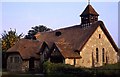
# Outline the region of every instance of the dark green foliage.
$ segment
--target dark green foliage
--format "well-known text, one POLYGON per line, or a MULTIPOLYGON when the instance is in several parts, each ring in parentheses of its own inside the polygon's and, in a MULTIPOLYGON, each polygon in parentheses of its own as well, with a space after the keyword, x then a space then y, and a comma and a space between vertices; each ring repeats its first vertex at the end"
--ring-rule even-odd
POLYGON ((101 67, 98 68, 105 69, 120 69, 120 62, 119 62, 115 64, 108 64, 101 67))
POLYGON ((61 73, 67 72, 64 70, 75 68, 72 66, 59 63, 55 64, 47 61, 47 63, 46 61, 43 65, 44 71, 46 73, 50 73, 53 74, 58 72, 61 73))
POLYGON ((92 68, 88 69, 89 68, 83 68, 92 74, 93 76, 94 77, 119 77, 120 75, 120 63, 115 63, 117 64, 111 64, 105 65, 101 67, 92 68))
POLYGON ((63 64, 60 63, 56 64, 49 62, 45 62, 43 66, 44 68, 44 72, 46 75, 50 75, 54 77, 54 75, 60 76, 58 75, 63 76, 80 76, 85 77, 91 75, 90 73, 85 70, 84 70, 80 68, 75 68, 74 66, 63 64))
POLYGON ((22 32, 19 36, 16 31, 16 30, 9 29, 11 30, 7 31, 4 31, 2 34, 2 41, 1 39, 2 43, 2 51, 5 51, 12 47, 15 43, 15 42, 19 40, 23 35, 22 32))
POLYGON ((30 28, 33 29, 28 31, 28 35, 25 36, 25 39, 31 39, 35 40, 36 39, 34 35, 38 33, 38 32, 42 32, 51 31, 52 29, 45 27, 47 26, 40 25, 38 26, 37 26, 30 28))
POLYGON ((9 73, 11 74, 6 74, 1 77, 120 77, 120 71, 119 69, 120 63, 115 64, 111 65, 106 65, 102 67, 92 68, 88 68, 76 67, 69 65, 62 64, 60 63, 56 64, 46 61, 48 62, 46 62, 43 64, 44 68, 44 75, 42 74, 38 75, 32 74, 13 74, 9 73))
POLYGON ((102 67, 92 68, 88 68, 76 67, 69 65, 62 64, 60 63, 56 64, 49 62, 45 62, 43 65, 44 69, 44 73, 45 73, 47 77, 49 76, 52 77, 56 77, 57 75, 57 77, 61 76, 66 77, 70 76, 75 77, 73 76, 78 77, 119 77, 120 75, 120 63, 115 64, 111 65, 110 63, 110 65, 106 65, 102 67))

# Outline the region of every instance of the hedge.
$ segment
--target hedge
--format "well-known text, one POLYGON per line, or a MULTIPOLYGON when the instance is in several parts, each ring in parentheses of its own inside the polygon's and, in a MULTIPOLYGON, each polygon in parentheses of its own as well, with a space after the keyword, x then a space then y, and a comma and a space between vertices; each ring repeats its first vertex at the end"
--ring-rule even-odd
POLYGON ((81 77, 79 76, 84 77, 105 77, 103 76, 108 77, 119 77, 120 75, 120 63, 115 64, 111 65, 106 65, 101 67, 93 68, 89 68, 75 67, 71 65, 68 65, 60 63, 55 64, 47 61, 47 63, 46 61, 43 65, 45 76, 47 74, 48 75, 52 75, 54 77, 55 74, 55 76, 58 75, 57 77, 59 77, 60 74, 60 76, 63 75, 62 77, 65 75, 71 75, 68 77, 72 76, 81 77))

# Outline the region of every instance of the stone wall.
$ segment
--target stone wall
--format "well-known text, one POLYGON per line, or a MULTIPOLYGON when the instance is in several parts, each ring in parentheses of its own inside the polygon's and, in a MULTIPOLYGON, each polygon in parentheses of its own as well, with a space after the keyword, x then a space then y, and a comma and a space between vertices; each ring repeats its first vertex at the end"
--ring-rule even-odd
MULTIPOLYGON (((29 70, 29 60, 22 60, 21 56, 18 54, 12 54, 8 56, 7 63, 7 70, 10 72, 28 72, 29 70), (15 58, 13 57, 19 57, 19 62, 14 62, 14 58, 12 63, 10 60, 10 56, 11 57, 15 58)), ((39 71, 39 63, 40 65, 39 60, 35 60, 34 63, 35 67, 34 65, 35 69, 35 71, 39 71)))
POLYGON ((22 65, 22 69, 21 70, 22 72, 26 72, 29 71, 29 60, 23 60, 22 65))
POLYGON ((10 55, 7 59, 7 70, 13 72, 17 72, 21 71, 22 65, 22 61, 21 57, 17 54, 14 54, 10 55), (15 57, 19 57, 19 62, 15 62, 15 58, 14 60, 15 57), (11 56, 12 58, 12 63, 10 60, 11 56))
POLYGON ((35 67, 35 71, 38 72, 40 71, 40 60, 35 60, 34 63, 35 67))
POLYGON ((65 60, 65 64, 75 65, 74 64, 74 59, 72 59, 66 58, 65 60))
POLYGON ((66 58, 65 60, 65 64, 75 65, 73 66, 78 67, 79 67, 80 59, 74 59, 66 58))
MULTIPOLYGON (((29 70, 29 60, 24 60, 22 63, 22 72, 28 72, 29 70)), ((35 60, 34 62, 34 66, 35 70, 33 71, 39 71, 39 66, 40 68, 39 63, 40 65, 39 61, 40 60, 35 60)))
POLYGON ((100 27, 101 26, 99 26, 87 42, 83 48, 80 53, 80 55, 82 58, 78 60, 77 59, 77 63, 76 65, 78 66, 89 67, 96 66, 94 67, 102 66, 102 65, 107 63, 109 64, 113 64, 117 62, 117 53, 106 36, 100 27), (96 48, 98 48, 98 61, 97 63, 96 54, 96 48), (103 63, 102 56, 103 55, 102 52, 103 50, 102 49, 104 48, 104 60, 105 60, 103 63))

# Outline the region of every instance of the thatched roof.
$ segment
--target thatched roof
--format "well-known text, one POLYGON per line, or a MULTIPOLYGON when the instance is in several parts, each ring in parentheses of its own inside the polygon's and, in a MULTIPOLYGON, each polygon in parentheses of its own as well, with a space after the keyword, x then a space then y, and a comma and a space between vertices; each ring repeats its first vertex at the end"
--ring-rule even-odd
POLYGON ((31 57, 39 58, 39 55, 36 54, 39 53, 43 43, 46 43, 50 49, 55 43, 56 46, 59 50, 65 59, 66 58, 80 58, 80 56, 78 52, 80 52, 83 47, 89 39, 99 26, 100 26, 103 31, 112 45, 117 52, 118 50, 118 49, 115 43, 105 27, 102 21, 98 21, 93 23, 88 25, 89 24, 83 25, 77 25, 70 27, 59 29, 54 31, 46 32, 41 32, 36 34, 36 36, 37 40, 32 40, 22 39, 15 44, 12 48, 8 49, 7 53, 8 52, 19 52, 23 59, 29 59, 31 57), (40 41, 37 41, 38 40, 40 41))
MULTIPOLYGON (((54 31, 48 32, 44 32, 38 33, 36 37, 38 40, 48 42, 50 44, 55 43, 59 49, 63 51, 64 52, 60 52, 65 54, 62 54, 67 56, 67 57, 74 54, 76 50, 81 51, 81 50, 86 43, 98 27, 99 26, 100 26, 105 34, 109 40, 111 44, 112 44, 116 51, 118 51, 118 49, 115 43, 105 27, 102 21, 99 21, 95 22, 92 24, 86 27, 85 27, 82 25, 77 25, 70 27, 65 28, 56 30, 54 31), (59 35, 56 35, 57 34, 59 35)), ((74 55, 75 58, 77 55, 74 55)))
POLYGON ((28 59, 32 57, 36 58, 34 59, 39 59, 39 55, 36 54, 39 52, 39 51, 42 44, 42 42, 35 40, 21 39, 20 41, 16 42, 16 44, 14 46, 7 50, 7 53, 12 53, 10 52, 15 53, 13 52, 17 53, 16 52, 20 54, 23 60, 24 59, 28 59))
POLYGON ((72 46, 70 44, 64 43, 55 43, 55 44, 59 50, 61 54, 62 54, 64 58, 81 58, 81 57, 78 50, 73 50, 72 46))

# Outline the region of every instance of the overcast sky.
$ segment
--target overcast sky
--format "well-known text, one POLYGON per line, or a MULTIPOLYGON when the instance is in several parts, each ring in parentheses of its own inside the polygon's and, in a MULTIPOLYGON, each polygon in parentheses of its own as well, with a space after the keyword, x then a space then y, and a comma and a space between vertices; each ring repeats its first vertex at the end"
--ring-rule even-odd
MULTIPOLYGON (((4 2, 0 3, 0 7, 2 7, 1 13, 0 14, 2 14, 2 17, 0 17, 2 21, 2 25, 0 29, 1 34, 3 31, 4 30, 9 30, 10 28, 15 29, 16 29, 18 34, 22 33, 27 34, 28 30, 32 27, 38 25, 44 25, 55 30, 56 29, 72 26, 78 24, 80 24, 80 18, 79 16, 83 11, 87 5, 87 1, 85 2, 4 2)), ((94 0, 92 0, 91 3, 91 4, 94 8, 99 14, 99 20, 102 20, 104 23, 106 27, 112 36, 118 46, 118 4, 117 0, 113 0, 117 2, 94 2, 94 0)), ((8 0, 3 0, 6 1, 8 0)), ((96 0, 99 1, 101 0, 96 0)))

